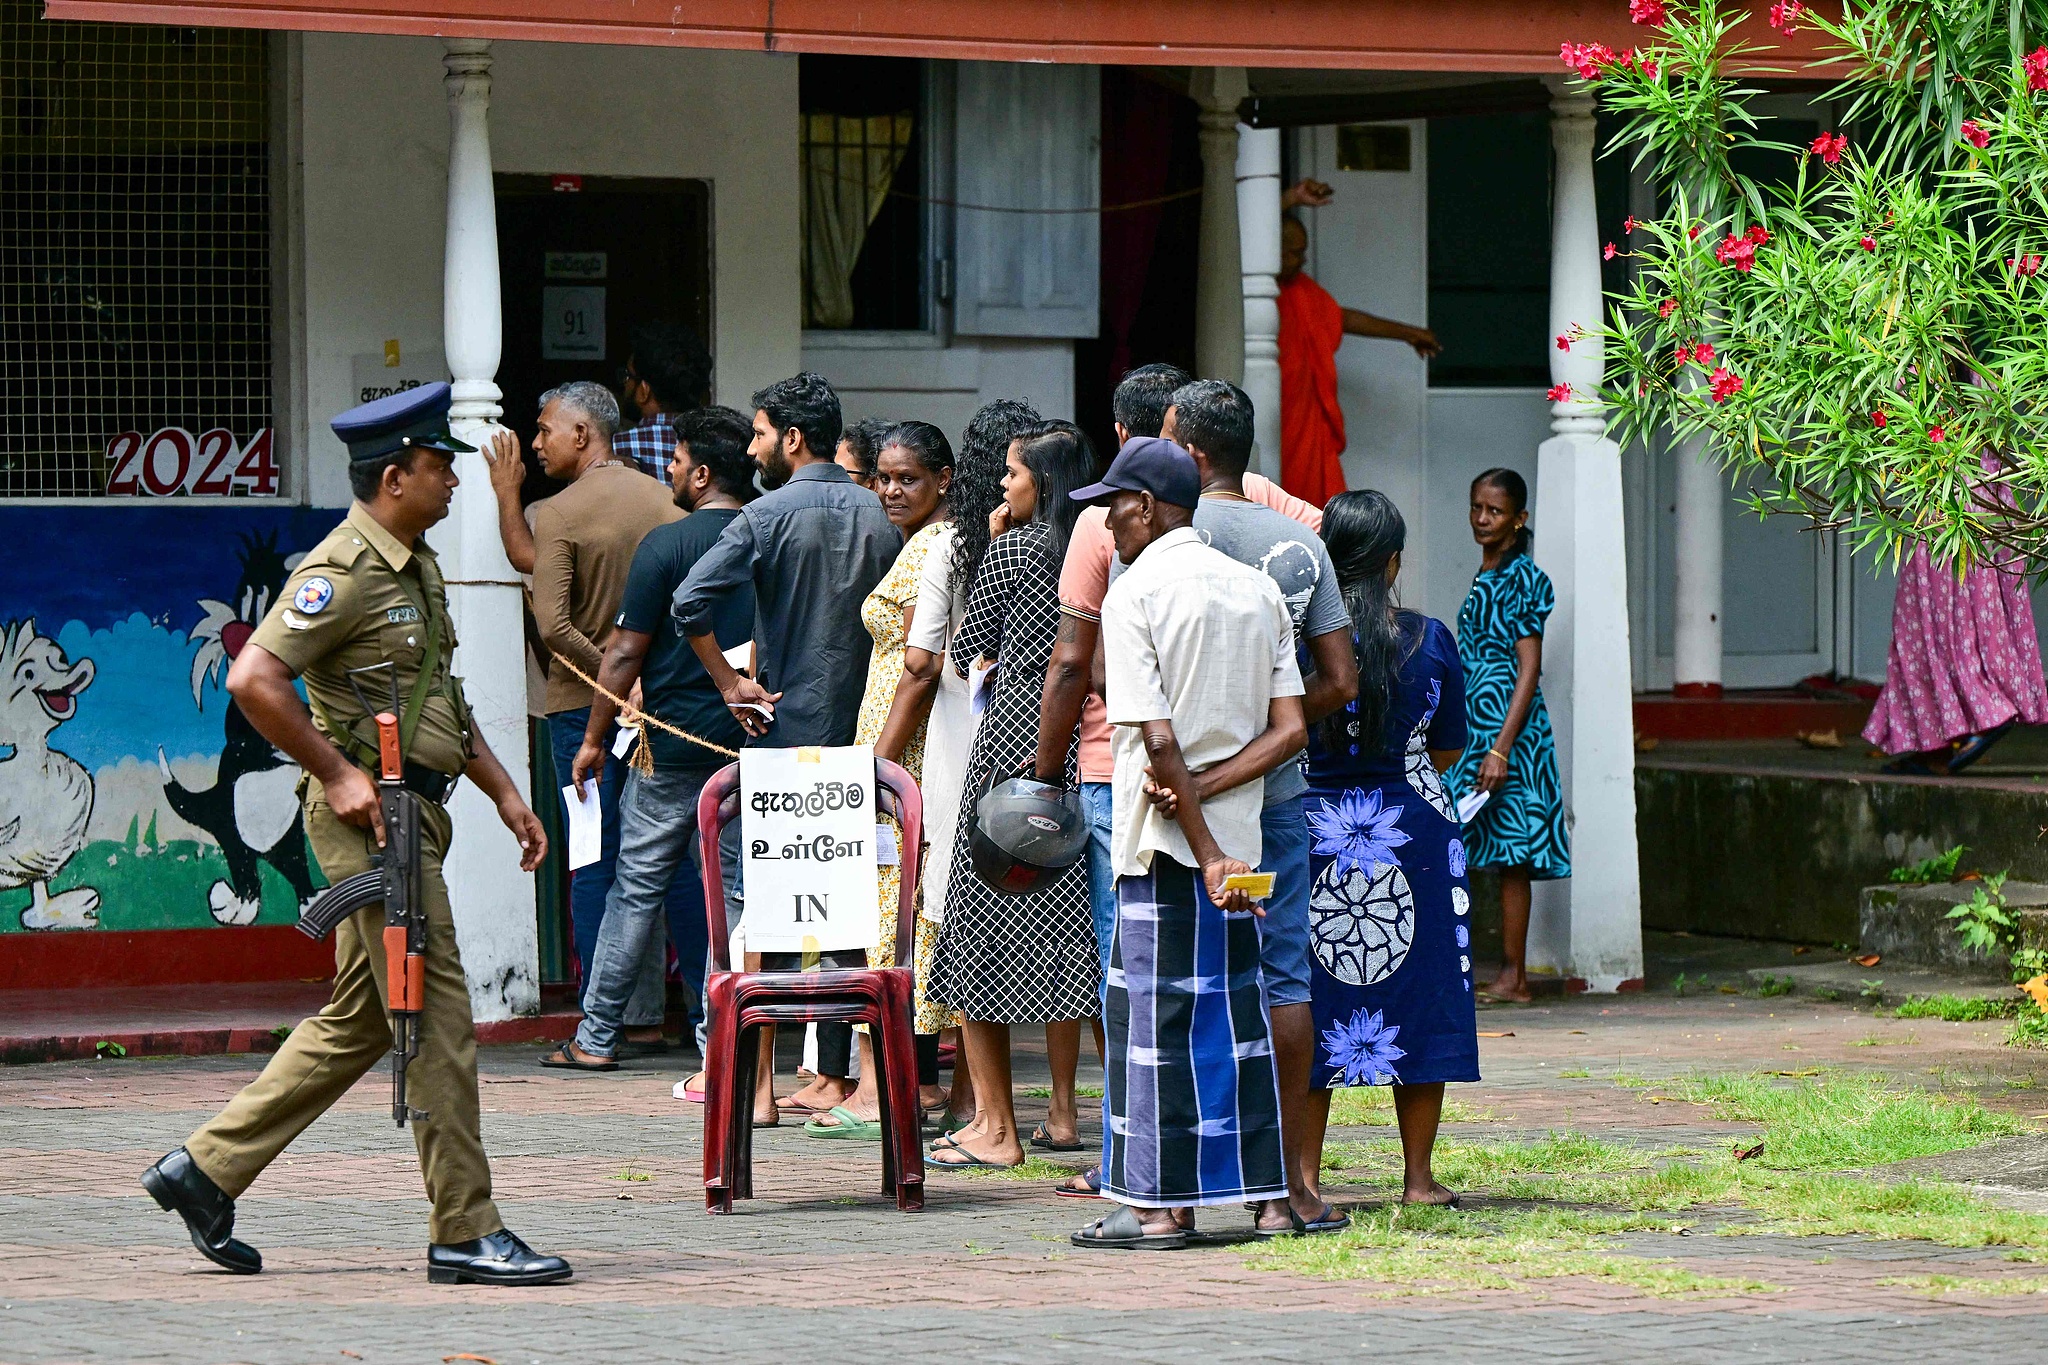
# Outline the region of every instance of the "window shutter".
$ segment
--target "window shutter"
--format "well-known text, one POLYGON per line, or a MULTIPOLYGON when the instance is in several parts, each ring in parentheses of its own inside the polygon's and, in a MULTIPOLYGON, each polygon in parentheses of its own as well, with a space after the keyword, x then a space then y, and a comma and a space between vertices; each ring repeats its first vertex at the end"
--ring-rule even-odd
MULTIPOLYGON (((958 67, 955 196, 961 205, 1071 209, 1099 205, 1099 69, 1092 65, 961 62, 958 67)), ((962 207, 955 210, 957 274, 954 329, 968 336, 1093 337, 1099 333, 1099 217, 1093 213, 1032 214, 988 212, 962 207)))

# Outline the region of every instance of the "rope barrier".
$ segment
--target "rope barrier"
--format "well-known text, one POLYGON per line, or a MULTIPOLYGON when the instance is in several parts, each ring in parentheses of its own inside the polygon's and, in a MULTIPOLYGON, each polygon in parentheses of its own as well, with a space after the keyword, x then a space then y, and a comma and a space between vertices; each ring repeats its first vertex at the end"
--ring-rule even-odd
MULTIPOLYGON (((555 651, 550 651, 553 658, 576 677, 619 708, 619 722, 628 725, 653 728, 735 760, 739 757, 738 752, 703 738, 642 710, 606 689, 571 661, 555 651)), ((632 766, 644 775, 651 775, 655 772, 650 745, 643 739, 632 758, 632 766)))

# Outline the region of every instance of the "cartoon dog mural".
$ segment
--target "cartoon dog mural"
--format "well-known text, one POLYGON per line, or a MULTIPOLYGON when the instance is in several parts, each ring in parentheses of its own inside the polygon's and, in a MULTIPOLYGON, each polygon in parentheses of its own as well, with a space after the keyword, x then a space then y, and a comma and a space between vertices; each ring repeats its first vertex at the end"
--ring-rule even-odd
POLYGON ((94 783, 85 768, 67 754, 49 748, 50 733, 77 714, 79 695, 91 684, 96 671, 89 657, 71 663, 54 641, 39 634, 32 618, 8 624, 0 638, 0 744, 12 746, 12 753, 0 761, 0 888, 30 887, 32 900, 19 916, 24 929, 76 929, 97 927, 100 893, 89 887, 75 887, 52 896, 46 884, 83 845, 94 802, 94 783))
MULTIPOLYGON (((270 863, 288 882, 302 907, 313 895, 296 789, 301 770, 260 735, 231 697, 225 705, 225 740, 213 786, 203 790, 187 789, 173 775, 162 747, 157 750, 166 801, 177 815, 213 837, 227 862, 229 879, 215 882, 209 891, 209 910, 223 926, 254 923, 261 909, 262 892, 259 860, 270 863)), ((225 672, 252 635, 287 578, 294 559, 279 554, 274 534, 242 536, 241 577, 232 604, 215 599, 200 599, 203 617, 189 635, 201 645, 193 660, 190 681, 195 704, 203 708, 207 683, 225 672)))

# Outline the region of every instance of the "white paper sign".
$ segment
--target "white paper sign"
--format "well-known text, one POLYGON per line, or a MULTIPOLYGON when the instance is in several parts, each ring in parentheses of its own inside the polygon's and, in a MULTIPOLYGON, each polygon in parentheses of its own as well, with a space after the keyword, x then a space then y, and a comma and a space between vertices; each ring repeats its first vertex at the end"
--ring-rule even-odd
POLYGON ((969 687, 972 713, 977 718, 983 715, 992 699, 999 669, 997 664, 985 664, 977 661, 970 666, 969 687))
POLYGON ((617 758, 624 758, 639 734, 638 726, 618 725, 612 747, 612 755, 617 758))
POLYGON ((562 789, 567 821, 568 865, 571 871, 598 861, 602 852, 602 819, 598 781, 585 782, 586 796, 579 797, 573 784, 565 785, 562 789))
POLYGON ((601 286, 545 286, 542 291, 542 325, 541 350, 543 359, 601 361, 606 358, 606 289, 601 286))
POLYGON ((871 745, 839 748, 746 748, 740 756, 741 829, 744 861, 745 907, 743 921, 748 952, 834 951, 877 946, 879 938, 874 806, 874 759, 871 745))

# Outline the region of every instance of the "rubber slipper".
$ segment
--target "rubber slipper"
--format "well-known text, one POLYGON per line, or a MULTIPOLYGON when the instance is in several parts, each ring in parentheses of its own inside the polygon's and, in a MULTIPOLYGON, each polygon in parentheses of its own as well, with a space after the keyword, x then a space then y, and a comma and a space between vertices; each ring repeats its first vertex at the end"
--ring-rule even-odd
POLYGON ((1085 1190, 1071 1188, 1070 1181, 1075 1177, 1070 1177, 1055 1187, 1054 1192, 1057 1196, 1075 1199, 1100 1199, 1100 1166, 1075 1173, 1088 1186, 1085 1190))
POLYGON ((865 1120, 843 1106, 834 1106, 828 1115, 837 1122, 828 1125, 815 1118, 804 1123, 803 1132, 809 1137, 832 1140, 880 1141, 884 1132, 878 1120, 865 1120))
POLYGON ((949 1134, 933 1141, 925 1162, 927 1168, 962 1170, 977 1168, 1001 1170, 1011 1170, 1023 1164, 1022 1160, 1016 1163, 1006 1163, 991 1161, 977 1156, 969 1151, 949 1134), (955 1161, 940 1159, 939 1153, 947 1151, 958 1153, 965 1160, 955 1161))
POLYGON ((672 1090, 672 1096, 689 1102, 701 1104, 706 1102, 706 1091, 699 1089, 691 1088, 686 1081, 676 1083, 672 1090))
MULTIPOLYGON (((1326 1201, 1321 1216, 1314 1220, 1305 1220, 1297 1213, 1289 1210, 1293 1233, 1305 1236, 1342 1232, 1351 1226, 1350 1217, 1326 1201)), ((1260 1237, 1283 1235, 1276 1233, 1270 1234, 1260 1229, 1260 1237)))
POLYGON ((819 1108, 797 1100, 790 1096, 776 1098, 775 1103, 778 1112, 787 1116, 809 1118, 830 1113, 832 1107, 819 1108))
POLYGON ((540 1065, 549 1068, 588 1072, 612 1072, 620 1069, 617 1061, 608 1059, 590 1062, 577 1059, 566 1045, 540 1059, 540 1065))
POLYGON ((1116 1209, 1093 1224, 1070 1235, 1070 1242, 1077 1247, 1105 1249, 1176 1250, 1186 1248, 1189 1239, 1186 1232, 1177 1230, 1171 1233, 1146 1233, 1138 1214, 1130 1206, 1119 1205, 1116 1209))
POLYGON ((937 1118, 927 1120, 923 1126, 940 1134, 949 1136, 959 1132, 974 1123, 974 1115, 954 1115, 950 1113, 942 1112, 937 1118))
POLYGON ((1054 1141, 1051 1137, 1048 1125, 1041 1121, 1030 1136, 1029 1141, 1031 1146, 1046 1150, 1061 1152, 1071 1152, 1085 1149, 1090 1145, 1078 1139, 1070 1143, 1061 1143, 1054 1141))
POLYGON ((1952 776, 1960 773, 1975 763, 2013 727, 2014 722, 2010 721, 1991 730, 1972 734, 1954 743, 1947 765, 1947 774, 1952 776))

